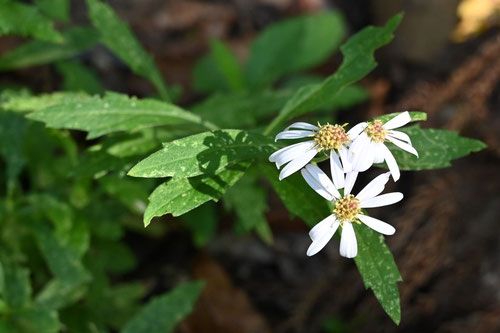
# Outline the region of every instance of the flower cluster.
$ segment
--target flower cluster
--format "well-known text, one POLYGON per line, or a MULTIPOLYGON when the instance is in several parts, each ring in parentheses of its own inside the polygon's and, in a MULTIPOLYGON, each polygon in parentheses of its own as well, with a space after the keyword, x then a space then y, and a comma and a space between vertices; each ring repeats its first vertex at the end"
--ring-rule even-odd
POLYGON ((385 235, 392 235, 396 230, 387 223, 363 214, 362 209, 385 206, 401 201, 404 194, 397 192, 380 195, 391 175, 395 182, 400 178, 400 172, 396 160, 385 144, 389 142, 418 157, 418 153, 413 146, 408 135, 395 129, 405 125, 411 121, 410 113, 403 112, 385 123, 379 120, 359 123, 346 132, 346 125, 314 125, 302 122, 292 124, 276 136, 276 140, 309 138, 309 140, 290 145, 275 152, 269 158, 279 169, 283 166, 279 176, 281 180, 300 170, 305 180, 319 195, 332 202, 333 207, 332 214, 314 226, 309 233, 312 243, 306 252, 309 257, 317 253, 330 241, 340 225, 342 231, 340 245, 340 255, 351 259, 357 255, 357 241, 352 223, 363 224, 376 231, 385 235), (390 171, 377 176, 356 195, 350 194, 359 172, 365 171, 375 163, 382 163, 385 161, 390 171), (310 162, 320 152, 329 153, 331 179, 318 167, 310 162))

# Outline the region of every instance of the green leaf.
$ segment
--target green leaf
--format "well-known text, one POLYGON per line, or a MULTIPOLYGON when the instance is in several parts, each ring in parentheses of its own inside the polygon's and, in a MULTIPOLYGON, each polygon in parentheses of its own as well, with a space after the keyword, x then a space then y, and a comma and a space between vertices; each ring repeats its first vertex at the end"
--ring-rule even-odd
POLYGON ((86 286, 79 284, 75 284, 71 281, 63 281, 59 279, 53 279, 47 283, 37 296, 35 302, 38 307, 48 310, 58 310, 76 302, 84 296, 86 291, 86 286))
MULTIPOLYGON (((427 120, 427 115, 425 112, 421 112, 411 111, 409 113, 412 122, 413 121, 423 121, 427 120)), ((387 114, 377 117, 371 120, 379 120, 383 123, 387 122, 393 118, 401 114, 403 112, 397 112, 393 113, 387 114)))
POLYGON ((197 207, 210 200, 217 201, 223 195, 227 188, 233 185, 242 177, 249 163, 241 163, 232 165, 226 169, 219 170, 216 174, 209 176, 204 175, 190 178, 180 177, 175 177, 157 187, 152 193, 149 198, 149 203, 144 214, 144 225, 147 226, 153 217, 165 215, 170 213, 174 216, 179 216, 197 207))
POLYGON ((87 282, 90 278, 89 274, 86 270, 75 252, 69 247, 64 245, 60 240, 56 238, 53 232, 46 225, 39 223, 33 223, 32 229, 39 248, 47 263, 50 270, 55 277, 60 280, 66 282, 76 285, 87 282))
POLYGON ((224 196, 224 204, 230 209, 235 211, 237 218, 237 223, 235 226, 236 232, 245 233, 254 230, 260 230, 266 242, 271 242, 272 238, 265 214, 268 210, 266 191, 257 184, 255 180, 251 176, 246 175, 233 186, 234 187, 229 188, 224 196))
POLYGON ((374 58, 374 54, 375 50, 388 43, 393 39, 393 32, 399 24, 402 18, 402 14, 398 14, 389 20, 384 27, 367 27, 350 38, 341 48, 344 58, 342 64, 336 73, 326 79, 320 84, 315 84, 304 87, 295 94, 282 109, 279 114, 267 128, 265 132, 267 134, 271 133, 278 125, 298 115, 311 111, 333 99, 345 87, 361 79, 376 67, 376 62, 374 58))
POLYGON ((422 129, 417 125, 412 127, 397 129, 410 135, 413 146, 419 154, 419 158, 398 148, 389 142, 388 145, 396 160, 400 169, 405 170, 421 170, 443 168, 451 165, 451 160, 459 158, 486 148, 485 144, 478 140, 461 137, 458 132, 445 130, 433 129, 422 129))
POLYGON ((146 188, 144 182, 140 182, 136 179, 132 179, 129 177, 125 178, 114 175, 103 177, 98 181, 104 191, 121 202, 129 209, 133 212, 140 214, 143 214, 146 206, 148 195, 147 186, 146 188))
POLYGON ((337 49, 346 32, 345 24, 340 12, 323 12, 291 19, 274 24, 264 30, 252 44, 249 59, 246 70, 246 76, 249 86, 259 88, 267 85, 284 75, 306 69, 322 62, 337 49))
POLYGON ((52 21, 43 15, 36 7, 16 1, 6 0, 0 0, 0 36, 7 35, 13 35, 30 36, 37 39, 54 42, 62 42, 63 38, 59 32, 54 30, 52 21))
POLYGON ((218 222, 218 217, 216 212, 216 208, 215 204, 209 202, 201 206, 186 213, 182 217, 184 223, 191 231, 194 244, 199 247, 205 246, 213 237, 216 231, 217 226, 218 222))
POLYGON ((285 206, 289 211, 303 220, 307 225, 311 227, 331 214, 331 210, 327 202, 316 194, 307 184, 302 178, 300 174, 296 173, 279 182, 279 172, 272 163, 262 163, 258 167, 266 177, 275 191, 278 195, 285 206))
POLYGON ((87 138, 92 139, 107 134, 119 131, 134 131, 144 128, 165 125, 170 125, 190 123, 210 127, 198 116, 183 110, 175 105, 151 99, 139 99, 120 94, 108 92, 103 98, 96 96, 78 99, 39 110, 27 117, 44 122, 48 127, 84 130, 89 132, 87 138))
POLYGON ((61 43, 55 43, 44 41, 35 40, 29 41, 9 52, 3 55, 0 59, 0 71, 5 71, 51 63, 55 61, 73 57, 85 50, 92 48, 98 42, 98 35, 95 29, 86 27, 74 27, 63 32, 64 41, 61 43))
POLYGON ((395 263, 391 252, 385 243, 383 236, 363 225, 353 224, 358 242, 358 254, 354 259, 362 278, 366 288, 371 288, 380 304, 386 312, 396 324, 400 324, 401 314, 399 292, 397 282, 403 281, 395 263))
POLYGON ((36 0, 35 2, 38 8, 44 13, 52 19, 64 22, 69 22, 70 6, 69 0, 36 0))
POLYGON ((105 91, 103 87, 94 71, 82 64, 76 61, 63 61, 56 63, 56 69, 63 78, 63 82, 62 85, 64 90, 71 91, 82 91, 91 94, 101 94, 105 91))
POLYGON ((84 93, 66 92, 56 92, 49 94, 42 94, 35 96, 26 95, 12 96, 3 101, 1 106, 6 110, 18 112, 36 111, 60 104, 69 104, 75 101, 85 100, 91 97, 84 93))
POLYGON ((163 149, 154 153, 134 166, 129 172, 129 176, 154 178, 165 177, 191 177, 203 174, 214 174, 230 166, 240 162, 258 158, 266 158, 276 149, 272 139, 259 134, 237 130, 216 130, 190 136, 165 144, 163 149))
POLYGON ((197 299, 203 287, 204 283, 202 281, 184 284, 177 287, 168 293, 153 299, 130 320, 121 333, 163 333, 170 332, 174 329, 175 325, 187 316, 192 311, 197 299))
POLYGON ((240 65, 231 50, 223 43, 217 40, 213 40, 211 44, 211 52, 197 63, 193 72, 193 80, 194 88, 200 92, 209 93, 219 91, 238 91, 244 88, 243 76, 240 65))
POLYGON ((105 45, 117 56, 130 67, 133 72, 137 74, 145 77, 153 83, 162 98, 167 101, 169 100, 169 95, 165 84, 160 73, 153 60, 147 53, 138 41, 127 24, 120 20, 109 5, 97 0, 87 0, 87 4, 89 8, 89 15, 93 24, 99 31, 101 35, 100 41, 105 45))
POLYGON ((24 139, 24 135, 27 127, 27 121, 22 116, 9 112, 5 112, 0 109, 0 141, 5 144, 0 145, 0 154, 5 160, 7 165, 6 170, 7 188, 9 195, 14 188, 17 178, 25 164, 26 160, 22 147, 24 139))
POLYGON ((55 333, 60 332, 61 326, 59 321, 57 312, 39 308, 35 308, 31 309, 25 309, 21 311, 4 316, 0 320, 0 332, 33 333, 55 333))
POLYGON ((3 295, 9 308, 14 309, 20 309, 29 304, 32 290, 29 275, 29 270, 25 268, 6 261, 5 258, 2 258, 2 263, 4 271, 4 290, 3 295))

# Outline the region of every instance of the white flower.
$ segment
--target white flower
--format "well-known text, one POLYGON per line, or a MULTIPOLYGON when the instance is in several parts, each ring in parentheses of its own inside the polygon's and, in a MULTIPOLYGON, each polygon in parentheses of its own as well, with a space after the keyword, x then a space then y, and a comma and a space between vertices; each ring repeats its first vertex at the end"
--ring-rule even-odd
POLYGON ((395 192, 380 195, 389 179, 389 172, 380 175, 374 179, 362 190, 355 196, 350 193, 357 177, 357 172, 346 173, 344 195, 341 195, 327 175, 320 168, 309 163, 301 172, 305 180, 315 191, 326 199, 332 202, 334 207, 332 214, 314 226, 309 233, 312 242, 307 251, 308 256, 316 255, 324 247, 334 235, 340 225, 342 229, 340 245, 340 255, 351 259, 357 255, 357 242, 352 223, 364 224, 370 228, 385 235, 391 235, 395 233, 395 228, 384 222, 363 214, 362 208, 369 208, 385 206, 399 202, 403 197, 403 193, 395 192))
POLYGON ((410 114, 406 111, 393 118, 383 125, 379 119, 369 123, 364 122, 354 126, 351 130, 352 135, 357 137, 353 141, 349 149, 349 157, 352 164, 352 170, 360 172, 365 171, 374 163, 381 163, 385 161, 394 180, 397 181, 400 177, 400 171, 394 156, 386 146, 384 142, 391 142, 398 147, 418 157, 418 153, 412 145, 409 136, 402 132, 392 130, 405 125, 411 121, 410 114))
POLYGON ((277 135, 275 141, 282 139, 289 139, 312 138, 310 140, 294 144, 281 149, 270 155, 269 161, 275 163, 278 169, 287 164, 280 172, 279 179, 281 180, 289 176, 302 168, 314 158, 318 152, 325 151, 330 151, 330 161, 332 172, 333 180, 337 188, 344 188, 344 173, 351 170, 350 160, 348 158, 348 144, 356 137, 349 131, 346 133, 344 126, 327 124, 328 125, 318 126, 302 122, 298 122, 291 125, 277 135))

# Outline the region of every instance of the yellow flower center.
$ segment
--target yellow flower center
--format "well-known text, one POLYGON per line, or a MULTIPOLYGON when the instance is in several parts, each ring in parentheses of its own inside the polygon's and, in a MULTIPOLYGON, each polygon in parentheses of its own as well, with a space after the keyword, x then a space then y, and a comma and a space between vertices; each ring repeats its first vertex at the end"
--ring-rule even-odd
POLYGON ((384 142, 387 134, 387 130, 381 125, 383 125, 381 121, 380 120, 376 120, 372 122, 365 128, 365 133, 370 137, 372 141, 377 142, 384 142))
POLYGON ((314 140, 319 146, 319 151, 324 150, 328 150, 337 149, 341 148, 343 144, 350 140, 346 133, 344 128, 347 124, 342 126, 329 124, 321 126, 318 122, 319 129, 316 134, 314 140))
POLYGON ((334 207, 333 212, 342 225, 345 222, 352 222, 361 223, 357 219, 357 215, 361 213, 360 201, 355 197, 351 194, 350 194, 336 201, 334 207))

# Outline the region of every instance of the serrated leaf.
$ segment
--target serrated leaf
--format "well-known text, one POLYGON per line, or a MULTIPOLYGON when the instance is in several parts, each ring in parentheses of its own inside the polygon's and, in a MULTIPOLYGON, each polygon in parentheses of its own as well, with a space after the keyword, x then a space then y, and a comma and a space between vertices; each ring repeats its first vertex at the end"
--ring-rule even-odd
POLYGON ((459 158, 474 152, 479 151, 487 147, 484 143, 478 140, 461 137, 458 132, 438 129, 423 129, 418 125, 410 127, 398 129, 410 136, 413 146, 419 154, 419 158, 398 148, 389 142, 388 145, 396 160, 400 169, 405 170, 421 170, 443 168, 451 165, 451 160, 459 158))
POLYGON ((311 111, 333 99, 345 87, 361 79, 376 67, 376 62, 374 58, 374 54, 375 50, 390 42, 393 37, 393 32, 399 24, 402 18, 402 14, 398 14, 393 17, 386 23, 385 27, 367 27, 350 38, 341 48, 344 59, 339 69, 332 75, 326 79, 320 84, 315 84, 304 87, 297 92, 287 103, 266 130, 266 134, 270 133, 281 123, 301 114, 311 111))
POLYGON ((129 172, 129 176, 154 178, 165 177, 191 177, 203 174, 211 175, 239 162, 251 160, 257 158, 266 158, 276 149, 273 140, 259 134, 238 130, 216 130, 190 136, 165 144, 163 149, 154 153, 134 166, 129 172))
POLYGON ((69 20, 69 16, 70 6, 69 0, 36 0, 35 2, 38 8, 44 13, 51 18, 59 21, 66 22, 69 20))
POLYGON ((355 231, 358 244, 358 254, 354 259, 363 280, 365 287, 372 289, 377 299, 385 311, 397 325, 401 319, 401 314, 399 292, 397 282, 403 281, 391 252, 385 243, 383 236, 372 230, 364 225, 353 224, 355 231))
POLYGON ((254 88, 263 87, 271 83, 283 75, 306 69, 322 62, 337 48, 344 37, 346 32, 345 24, 340 12, 323 12, 291 19, 276 23, 265 29, 252 44, 249 59, 246 70, 246 76, 249 86, 254 88))
POLYGON ((165 84, 160 73, 153 60, 147 53, 138 41, 129 27, 125 22, 121 21, 110 6, 98 0, 87 0, 87 4, 89 8, 89 15, 93 24, 99 31, 101 35, 100 40, 105 45, 118 57, 129 66, 134 73, 145 77, 153 83, 162 98, 167 101, 169 100, 169 95, 165 84))
POLYGON ((52 106, 36 111, 27 118, 44 122, 48 127, 57 128, 79 129, 89 132, 87 138, 91 139, 114 132, 123 131, 135 131, 144 128, 165 125, 173 125, 187 123, 201 125, 205 124, 200 117, 183 110, 175 105, 151 99, 139 99, 116 93, 108 92, 104 97, 94 96, 52 106))
POLYGON ((294 174, 281 181, 279 179, 279 172, 272 163, 259 164, 259 168, 266 177, 275 191, 278 195, 285 206, 290 212, 299 217, 308 225, 311 227, 332 213, 326 201, 320 197, 308 186, 299 173, 294 174))
POLYGON ((242 179, 237 182, 233 187, 229 188, 224 196, 224 203, 226 207, 234 211, 237 217, 237 222, 235 225, 236 232, 245 233, 254 230, 259 230, 265 238, 266 242, 271 242, 272 238, 265 214, 268 210, 266 191, 257 184, 255 180, 250 175, 245 175, 242 179))
POLYGON ((63 38, 61 34, 53 28, 53 24, 51 20, 46 17, 34 6, 15 1, 7 0, 0 0, 0 36, 7 35, 13 35, 30 36, 37 39, 54 42, 62 42, 63 38))
POLYGON ((103 87, 94 71, 80 63, 76 61, 62 61, 55 64, 57 70, 63 79, 62 86, 64 90, 71 91, 82 91, 91 94, 101 94, 105 91, 103 87))
POLYGON ((217 40, 213 40, 211 44, 211 50, 209 54, 201 59, 195 66, 193 73, 193 84, 195 89, 200 92, 209 93, 219 91, 236 91, 244 89, 243 75, 239 64, 236 58, 229 48, 223 43, 217 40))
POLYGON ((152 193, 149 198, 149 203, 144 214, 144 225, 147 226, 154 217, 160 216, 171 213, 174 216, 179 216, 197 207, 210 200, 217 201, 223 195, 227 188, 233 185, 242 177, 249 163, 239 163, 231 166, 226 169, 219 170, 216 174, 209 176, 203 175, 196 177, 189 178, 181 177, 175 177, 157 187, 152 193))
POLYGON ((35 96, 23 95, 7 97, 5 101, 3 101, 1 106, 6 110, 19 112, 36 111, 60 104, 68 104, 73 102, 87 99, 92 97, 84 93, 66 92, 57 92, 49 94, 42 94, 35 96))
POLYGON ((62 32, 64 40, 62 43, 54 43, 45 41, 35 40, 29 41, 3 55, 0 59, 0 71, 14 70, 16 69, 45 64, 72 57, 83 51, 91 48, 98 42, 98 35, 96 29, 85 27, 75 27, 62 32))
POLYGON ((171 332, 177 323, 187 316, 192 310, 205 283, 199 281, 178 286, 172 291, 161 296, 157 297, 152 300, 132 318, 122 331, 124 333, 162 333, 171 332))

